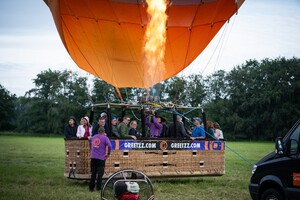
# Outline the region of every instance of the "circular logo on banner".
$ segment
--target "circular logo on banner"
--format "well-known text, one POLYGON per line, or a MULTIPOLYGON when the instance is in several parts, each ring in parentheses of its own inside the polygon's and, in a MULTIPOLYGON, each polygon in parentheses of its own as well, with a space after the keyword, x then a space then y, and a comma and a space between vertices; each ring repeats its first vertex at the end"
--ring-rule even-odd
POLYGON ((168 143, 166 141, 162 141, 161 143, 160 141, 160 149, 162 150, 166 150, 168 146, 168 143))

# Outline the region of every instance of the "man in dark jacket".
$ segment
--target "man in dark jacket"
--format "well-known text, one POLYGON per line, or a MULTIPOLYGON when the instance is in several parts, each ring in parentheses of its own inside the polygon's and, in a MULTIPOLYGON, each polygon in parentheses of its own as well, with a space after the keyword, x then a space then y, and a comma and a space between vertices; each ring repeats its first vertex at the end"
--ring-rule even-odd
POLYGON ((193 138, 186 132, 186 131, 183 124, 182 119, 181 117, 177 115, 176 127, 176 131, 175 132, 174 123, 171 123, 169 126, 169 134, 168 134, 170 137, 182 139, 186 138, 191 139, 193 138))
POLYGON ((105 130, 106 135, 108 132, 107 128, 105 126, 106 122, 105 117, 100 117, 98 121, 93 127, 92 132, 92 136, 96 135, 97 133, 98 135, 98 131, 100 127, 103 127, 105 130))
POLYGON ((69 119, 69 121, 67 125, 65 126, 64 131, 65 138, 69 139, 72 138, 76 138, 76 134, 77 130, 76 120, 74 116, 71 116, 69 119))

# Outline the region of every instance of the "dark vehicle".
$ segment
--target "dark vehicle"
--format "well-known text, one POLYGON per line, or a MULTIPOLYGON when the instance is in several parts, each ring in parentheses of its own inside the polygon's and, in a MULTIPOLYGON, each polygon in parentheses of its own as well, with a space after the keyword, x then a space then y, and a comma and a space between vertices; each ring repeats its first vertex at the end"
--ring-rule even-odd
POLYGON ((290 130, 284 138, 276 138, 276 147, 275 151, 263 158, 257 163, 253 166, 252 175, 250 183, 249 188, 250 193, 253 200, 259 199, 262 200, 282 200, 286 199, 291 200, 300 200, 300 118, 297 122, 290 130))

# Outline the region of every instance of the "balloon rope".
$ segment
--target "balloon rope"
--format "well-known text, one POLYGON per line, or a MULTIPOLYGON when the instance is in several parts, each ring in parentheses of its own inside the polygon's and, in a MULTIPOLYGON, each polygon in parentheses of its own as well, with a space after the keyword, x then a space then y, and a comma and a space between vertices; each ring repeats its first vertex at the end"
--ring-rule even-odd
POLYGON ((121 94, 119 88, 115 87, 116 93, 117 91, 118 96, 122 102, 123 99, 121 94))
POLYGON ((132 109, 131 110, 131 111, 134 117, 139 121, 141 121, 141 119, 137 117, 132 109))
MULTIPOLYGON (((225 141, 224 144, 226 147, 227 148, 232 152, 238 156, 240 158, 246 162, 250 165, 252 166, 254 164, 252 163, 247 159, 233 149, 227 145, 226 145, 225 141)), ((196 125, 192 122, 193 121, 182 114, 173 109, 171 110, 172 112, 173 113, 180 116, 180 117, 184 118, 190 123, 194 125, 196 125)), ((216 139, 214 135, 212 135, 209 133, 205 131, 205 133, 214 139, 216 139)))
POLYGON ((227 26, 225 25, 224 29, 223 30, 220 38, 216 46, 215 47, 213 52, 208 61, 206 65, 202 71, 201 74, 205 73, 204 72, 207 68, 216 52, 221 42, 221 41, 223 38, 225 31, 225 30, 227 26))

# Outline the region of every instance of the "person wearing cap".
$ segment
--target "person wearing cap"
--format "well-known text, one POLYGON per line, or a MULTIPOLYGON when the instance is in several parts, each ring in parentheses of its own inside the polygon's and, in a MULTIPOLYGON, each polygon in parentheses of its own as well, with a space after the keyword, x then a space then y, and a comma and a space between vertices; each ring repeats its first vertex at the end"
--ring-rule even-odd
POLYGON ((115 116, 112 116, 111 118, 112 132, 112 136, 115 137, 119 138, 120 136, 118 132, 117 125, 118 120, 117 119, 115 116))
POLYGON ((65 138, 69 139, 70 138, 76 138, 77 129, 76 120, 74 116, 70 116, 69 120, 67 125, 65 126, 64 131, 65 138))
POLYGON ((91 177, 89 185, 89 189, 92 193, 94 191, 95 185, 96 176, 97 176, 97 180, 96 187, 97 190, 101 190, 102 177, 103 177, 106 159, 109 157, 111 150, 112 146, 110 141, 108 137, 107 137, 105 133, 105 129, 102 127, 100 127, 97 134, 89 138, 91 146, 91 152, 90 156, 91 160, 91 177))
POLYGON ((201 118, 197 117, 195 118, 193 118, 195 126, 194 127, 192 131, 192 138, 195 139, 205 139, 206 136, 205 135, 204 127, 202 126, 203 122, 202 122, 201 118))
POLYGON ((84 138, 86 138, 92 135, 92 127, 89 123, 89 119, 86 115, 84 118, 83 116, 83 124, 78 126, 76 135, 79 139, 84 138))
POLYGON ((102 117, 107 118, 107 114, 104 112, 103 111, 100 115, 100 117, 102 117))

